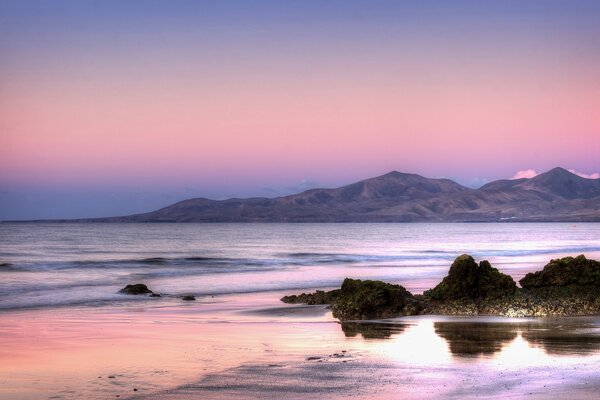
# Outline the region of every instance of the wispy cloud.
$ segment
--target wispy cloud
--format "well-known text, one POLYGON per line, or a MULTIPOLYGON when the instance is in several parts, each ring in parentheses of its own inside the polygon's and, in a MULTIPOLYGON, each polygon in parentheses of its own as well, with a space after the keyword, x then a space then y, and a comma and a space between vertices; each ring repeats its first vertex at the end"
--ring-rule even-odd
MULTIPOLYGON (((534 169, 528 169, 526 170, 521 170, 516 173, 511 179, 532 178, 540 174, 534 169)), ((568 169, 568 171, 581 177, 588 179, 600 179, 600 173, 596 172, 588 174, 581 172, 577 171, 574 169, 568 169)))
POLYGON ((521 170, 516 173, 511 179, 532 178, 538 175, 537 171, 533 169, 528 169, 526 170, 521 170))
POLYGON ((600 173, 597 172, 589 174, 584 173, 576 171, 575 169, 569 169, 568 171, 581 177, 589 179, 600 179, 600 173))

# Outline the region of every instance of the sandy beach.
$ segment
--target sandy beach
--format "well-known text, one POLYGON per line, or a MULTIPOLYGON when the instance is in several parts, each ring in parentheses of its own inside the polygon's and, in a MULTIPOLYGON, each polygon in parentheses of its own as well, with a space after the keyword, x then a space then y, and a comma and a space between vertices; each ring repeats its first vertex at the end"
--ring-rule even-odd
POLYGON ((600 361, 600 317, 586 317, 547 319, 512 319, 493 317, 460 317, 426 316, 398 318, 390 320, 338 323, 324 306, 288 306, 278 302, 276 293, 269 295, 224 296, 183 306, 177 305, 159 308, 125 307, 119 310, 80 309, 14 312, 3 316, 5 322, 0 330, 2 390, 0 399, 130 398, 135 399, 261 399, 340 398, 436 398, 590 398, 600 386, 597 366, 600 361))

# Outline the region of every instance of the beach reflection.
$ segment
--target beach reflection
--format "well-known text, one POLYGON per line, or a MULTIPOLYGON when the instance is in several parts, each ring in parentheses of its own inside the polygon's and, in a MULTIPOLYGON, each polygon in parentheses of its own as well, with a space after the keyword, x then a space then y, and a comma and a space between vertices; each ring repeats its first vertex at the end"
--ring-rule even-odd
POLYGON ((396 320, 363 322, 357 321, 340 323, 346 338, 380 339, 373 350, 387 354, 393 354, 396 360, 405 361, 404 355, 420 351, 419 362, 430 360, 440 361, 449 360, 448 356, 466 359, 483 357, 507 360, 515 356, 519 362, 528 357, 537 358, 541 357, 548 361, 548 357, 600 355, 600 325, 598 319, 585 317, 521 320, 511 321, 504 318, 483 317, 467 319, 460 317, 428 317, 422 318, 414 317, 402 322, 396 320), (443 339, 445 346, 439 346, 439 339, 443 339))
POLYGON ((539 323, 534 323, 526 324, 521 327, 521 335, 532 345, 541 348, 548 354, 561 355, 582 355, 600 353, 600 326, 586 319, 572 319, 570 320, 546 321, 539 323))
POLYGON ((476 322, 472 323, 466 322, 434 322, 435 333, 447 341, 449 350, 453 355, 466 356, 490 355, 502 350, 502 348, 514 340, 518 334, 516 328, 513 324, 494 323, 476 322))
POLYGON ((355 337, 359 335, 366 339, 384 339, 389 338, 393 335, 399 334, 403 332, 408 325, 402 324, 374 323, 369 322, 365 323, 357 322, 342 322, 341 327, 346 337, 355 337))

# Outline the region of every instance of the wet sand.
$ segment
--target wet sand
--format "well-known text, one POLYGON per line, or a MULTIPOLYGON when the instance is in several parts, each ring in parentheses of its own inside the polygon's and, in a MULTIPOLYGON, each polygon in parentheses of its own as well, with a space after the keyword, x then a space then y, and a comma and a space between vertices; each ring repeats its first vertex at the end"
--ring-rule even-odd
POLYGON ((435 367, 423 368, 404 366, 370 360, 350 360, 346 363, 336 362, 301 362, 297 364, 245 365, 207 376, 195 383, 149 396, 133 397, 140 399, 176 400, 181 399, 303 399, 309 398, 406 399, 455 399, 474 398, 493 399, 520 398, 543 399, 585 399, 596 398, 600 385, 600 379, 597 375, 595 362, 564 368, 542 367, 532 368, 525 371, 501 371, 496 374, 482 373, 478 366, 435 367))
POLYGON ((145 399, 223 399, 377 398, 439 399, 452 398, 593 398, 600 389, 600 317, 544 319, 515 319, 492 317, 465 317, 421 316, 388 320, 338 323, 324 306, 291 306, 280 303, 278 293, 208 297, 192 303, 166 302, 162 307, 74 308, 5 312, 0 330, 0 399, 93 399, 120 398, 145 399))

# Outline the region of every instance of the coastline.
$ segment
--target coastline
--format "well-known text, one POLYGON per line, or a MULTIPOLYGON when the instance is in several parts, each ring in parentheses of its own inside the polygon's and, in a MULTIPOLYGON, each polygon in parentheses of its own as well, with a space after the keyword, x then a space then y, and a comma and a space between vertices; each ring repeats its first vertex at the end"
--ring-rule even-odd
POLYGON ((182 399, 268 398, 299 399, 308 396, 320 398, 457 398, 473 396, 492 399, 504 396, 542 398, 551 394, 564 398, 584 398, 600 387, 596 367, 600 361, 600 317, 538 318, 419 316, 383 320, 357 321, 343 327, 324 306, 276 305, 276 297, 261 295, 224 296, 211 302, 174 307, 128 307, 118 310, 80 308, 76 309, 16 311, 2 314, 6 325, 0 332, 5 348, 1 399, 43 399, 52 394, 58 398, 81 398, 182 399), (33 362, 42 378, 17 394, 19 378, 32 373, 33 362), (60 384, 52 388, 53 376, 60 377, 60 384), (16 384, 11 391, 7 381, 16 384), (24 337, 14 332, 29 332, 24 337))
POLYGON ((278 299, 294 292, 335 289, 347 276, 403 284, 411 293, 421 293, 442 281, 460 248, 479 259, 489 256, 492 265, 517 280, 542 267, 549 259, 584 253, 593 259, 600 259, 599 225, 537 224, 354 224, 230 224, 16 225, 0 225, 3 277, 0 283, 0 341, 0 399, 5 400, 141 398, 151 399, 224 398, 415 398, 514 397, 545 397, 568 392, 570 398, 586 398, 590 387, 597 389, 596 368, 600 361, 600 317, 548 318, 455 317, 435 315, 339 322, 325 306, 286 305, 278 299), (127 284, 144 283, 162 298, 118 294, 127 284), (188 294, 197 300, 182 301, 188 294))

